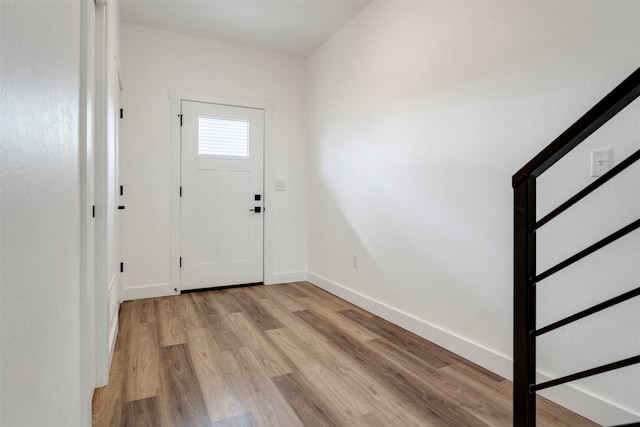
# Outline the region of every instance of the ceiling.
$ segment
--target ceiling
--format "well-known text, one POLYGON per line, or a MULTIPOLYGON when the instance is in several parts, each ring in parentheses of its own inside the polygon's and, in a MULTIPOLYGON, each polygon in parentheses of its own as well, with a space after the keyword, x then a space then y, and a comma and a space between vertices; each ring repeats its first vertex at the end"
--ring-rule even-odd
POLYGON ((297 55, 305 56, 311 53, 369 4, 373 0, 120 0, 121 18, 122 22, 260 48, 297 55))

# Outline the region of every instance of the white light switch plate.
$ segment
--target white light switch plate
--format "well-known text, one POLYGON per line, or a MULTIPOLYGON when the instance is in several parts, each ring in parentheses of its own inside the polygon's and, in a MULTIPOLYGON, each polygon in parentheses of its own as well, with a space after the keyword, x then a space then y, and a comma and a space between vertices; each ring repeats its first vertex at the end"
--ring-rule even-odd
POLYGON ((285 181, 275 181, 275 191, 284 191, 286 190, 286 186, 285 181))
POLYGON ((593 150, 591 153, 591 177, 598 177, 603 175, 611 169, 612 165, 612 149, 604 149, 602 150, 593 150))

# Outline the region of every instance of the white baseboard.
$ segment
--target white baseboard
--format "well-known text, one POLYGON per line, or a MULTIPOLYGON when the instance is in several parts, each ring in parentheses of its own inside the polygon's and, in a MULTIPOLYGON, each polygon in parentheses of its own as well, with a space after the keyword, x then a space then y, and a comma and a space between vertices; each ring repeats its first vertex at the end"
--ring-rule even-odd
POLYGON ((108 364, 110 368, 113 356, 115 349, 116 340, 118 331, 119 329, 119 324, 117 320, 112 326, 109 336, 109 353, 108 358, 109 362, 108 364))
MULTIPOLYGON (((475 363, 507 379, 512 380, 513 365, 510 357, 498 353, 481 345, 428 322, 394 308, 314 273, 308 272, 307 279, 310 283, 401 327, 475 363)), ((562 385, 544 392, 538 393, 553 401, 597 423, 606 425, 631 423, 639 419, 640 415, 609 402, 573 386, 567 385, 562 385)), ((539 372, 539 380, 544 381, 551 378, 539 372)))
MULTIPOLYGON (((626 425, 640 422, 640 414, 619 406, 600 397, 594 395, 575 386, 565 384, 539 392, 538 394, 595 422, 598 424, 606 426, 611 425, 626 425)), ((554 379, 538 371, 538 382, 542 382, 554 379)))
MULTIPOLYGON (((121 300, 124 301, 148 298, 176 295, 178 294, 170 283, 160 283, 162 284, 143 285, 139 286, 123 287, 121 289, 121 300)), ((307 271, 297 271, 295 272, 287 272, 271 274, 271 275, 265 278, 265 284, 268 285, 303 281, 307 280, 307 271)))
POLYGON ((269 285, 305 281, 307 280, 307 271, 297 271, 295 272, 289 272, 277 273, 271 274, 269 278, 265 278, 265 285, 269 285))
POLYGON ((173 289, 176 288, 169 283, 163 283, 161 284, 157 284, 129 287, 122 287, 121 292, 121 297, 123 301, 158 297, 175 295, 179 294, 173 289))
POLYGON ((118 318, 120 301, 118 293, 119 289, 119 275, 115 274, 108 290, 108 298, 109 302, 108 311, 108 323, 109 333, 108 338, 109 360, 109 366, 110 366, 115 344, 118 328, 118 318))

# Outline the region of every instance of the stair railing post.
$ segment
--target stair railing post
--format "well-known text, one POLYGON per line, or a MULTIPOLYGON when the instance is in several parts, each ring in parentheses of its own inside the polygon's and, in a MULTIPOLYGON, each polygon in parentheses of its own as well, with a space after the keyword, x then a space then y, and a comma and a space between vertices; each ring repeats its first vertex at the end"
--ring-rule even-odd
POLYGON ((529 386, 536 383, 536 353, 535 336, 529 333, 536 329, 536 296, 534 278, 536 274, 536 236, 532 226, 536 220, 536 181, 534 176, 530 176, 514 185, 514 342, 514 370, 513 393, 513 427, 536 427, 536 396, 529 386))

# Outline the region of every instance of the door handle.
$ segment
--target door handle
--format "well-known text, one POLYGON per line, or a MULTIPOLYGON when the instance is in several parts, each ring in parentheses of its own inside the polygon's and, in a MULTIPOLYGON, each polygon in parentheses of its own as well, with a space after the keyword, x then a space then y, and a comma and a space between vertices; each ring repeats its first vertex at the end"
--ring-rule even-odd
POLYGON ((251 212, 260 213, 262 209, 262 208, 258 206, 251 209, 250 210, 251 212))

